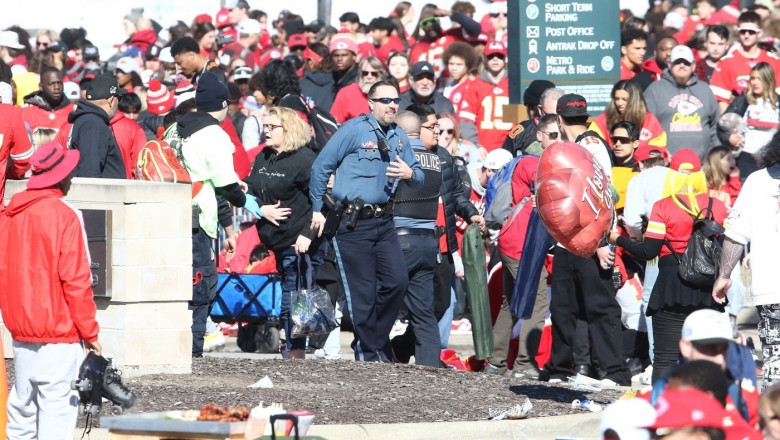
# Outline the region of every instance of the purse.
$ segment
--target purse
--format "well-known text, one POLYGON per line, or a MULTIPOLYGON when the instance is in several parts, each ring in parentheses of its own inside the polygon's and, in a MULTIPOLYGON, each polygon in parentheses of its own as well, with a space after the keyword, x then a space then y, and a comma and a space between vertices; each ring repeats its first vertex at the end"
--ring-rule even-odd
POLYGON ((298 269, 297 289, 291 293, 291 318, 293 323, 292 332, 293 338, 329 333, 340 325, 335 319, 335 309, 327 291, 319 287, 313 280, 313 271, 310 256, 304 253, 298 257, 298 269), (304 265, 306 266, 305 277, 305 285, 301 286, 301 275, 304 265))

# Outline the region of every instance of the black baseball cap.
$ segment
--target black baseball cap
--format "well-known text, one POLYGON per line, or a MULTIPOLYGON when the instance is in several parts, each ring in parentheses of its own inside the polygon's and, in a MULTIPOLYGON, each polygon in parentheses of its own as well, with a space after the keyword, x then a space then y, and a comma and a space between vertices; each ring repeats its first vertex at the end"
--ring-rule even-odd
POLYGON ((557 114, 565 118, 568 117, 580 117, 584 116, 587 117, 591 116, 587 112, 587 103, 584 97, 576 94, 565 94, 557 101, 557 114))
POLYGON ((93 100, 106 99, 112 96, 120 96, 122 92, 118 85, 117 80, 114 76, 108 75, 102 75, 89 82, 89 85, 86 90, 86 100, 93 100))
POLYGON ((97 47, 90 45, 82 47, 82 57, 84 61, 99 61, 99 52, 97 47))
POLYGON ((434 78, 434 68, 430 63, 423 61, 415 63, 411 70, 412 79, 416 79, 420 76, 427 74, 434 78))

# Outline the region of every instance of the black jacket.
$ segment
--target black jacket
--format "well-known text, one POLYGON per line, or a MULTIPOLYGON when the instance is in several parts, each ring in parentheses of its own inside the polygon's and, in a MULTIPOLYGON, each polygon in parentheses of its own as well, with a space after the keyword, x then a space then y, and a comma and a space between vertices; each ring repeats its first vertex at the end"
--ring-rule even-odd
POLYGON ((79 100, 75 111, 68 115, 68 122, 73 124, 68 141, 68 148, 80 151, 79 163, 74 172, 75 177, 126 179, 126 170, 120 149, 109 125, 110 119, 107 113, 101 108, 87 101, 79 100))
POLYGON ((536 134, 538 130, 536 122, 532 119, 528 119, 517 124, 511 129, 504 142, 502 148, 512 153, 513 158, 517 156, 519 152, 525 153, 526 148, 536 141, 536 134))
POLYGON ((310 227, 312 216, 312 207, 309 197, 309 186, 312 166, 317 154, 305 147, 291 152, 284 151, 278 154, 270 147, 266 147, 257 156, 251 173, 245 180, 249 187, 249 192, 257 197, 259 205, 272 205, 280 201, 282 207, 291 208, 291 213, 287 220, 280 221, 278 227, 263 219, 258 220, 257 227, 260 238, 264 245, 275 252, 284 251, 295 243, 299 234, 311 238, 310 227))
POLYGON ((149 114, 149 116, 139 119, 138 123, 142 128, 145 134, 147 141, 149 141, 157 139, 157 132, 160 127, 163 127, 164 115, 157 115, 149 114))
POLYGON ((334 80, 333 75, 329 72, 313 72, 307 71, 300 80, 300 86, 302 94, 311 99, 315 105, 325 111, 330 112, 333 102, 335 96, 332 92, 334 85, 334 80))
POLYGON ((355 63, 351 69, 346 72, 342 74, 334 70, 332 74, 334 82, 332 92, 332 99, 334 99, 338 92, 343 88, 357 81, 359 72, 358 71, 358 63, 355 63))
POLYGON ((55 107, 51 107, 48 103, 43 96, 42 92, 40 90, 27 95, 24 100, 24 103, 36 106, 48 111, 58 110, 62 108, 67 107, 72 105, 71 101, 63 95, 60 103, 55 107))
POLYGON ((445 148, 440 147, 436 147, 436 151, 440 160, 442 175, 442 184, 441 195, 444 205, 448 247, 450 252, 454 252, 458 247, 456 236, 456 215, 471 223, 470 217, 479 214, 478 209, 467 198, 463 189, 463 182, 450 154, 445 148))
POLYGON ((451 101, 438 91, 434 91, 429 100, 423 103, 418 101, 415 97, 412 89, 410 89, 400 94, 399 112, 406 110, 411 105, 416 103, 421 104, 426 104, 432 107, 437 114, 441 112, 448 112, 454 115, 454 107, 451 101))

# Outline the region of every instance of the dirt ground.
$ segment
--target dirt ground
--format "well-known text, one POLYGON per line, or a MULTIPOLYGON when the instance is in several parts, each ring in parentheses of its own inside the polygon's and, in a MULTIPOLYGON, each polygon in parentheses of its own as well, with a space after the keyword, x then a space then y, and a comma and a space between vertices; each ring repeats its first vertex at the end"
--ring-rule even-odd
MULTIPOLYGON (((573 409, 571 404, 574 399, 588 399, 605 406, 623 394, 624 390, 604 390, 598 393, 585 393, 572 390, 566 385, 554 385, 498 376, 400 364, 361 363, 347 360, 332 361, 315 359, 297 360, 267 359, 246 359, 206 357, 193 360, 193 373, 188 375, 152 375, 128 378, 123 382, 138 395, 137 404, 126 413, 195 409, 212 402, 222 406, 256 406, 261 401, 282 403, 286 409, 307 409, 315 412, 317 424, 349 424, 404 423, 487 420, 489 408, 506 409, 522 403, 528 396, 533 406, 529 417, 544 417, 576 413, 584 410, 573 409), (271 380, 274 388, 266 389, 247 388, 267 375, 271 380)), ((108 415, 110 406, 104 403, 101 415, 108 415)), ((8 360, 9 377, 13 375, 13 362, 8 360)), ((79 426, 84 427, 85 417, 79 417, 79 426)))

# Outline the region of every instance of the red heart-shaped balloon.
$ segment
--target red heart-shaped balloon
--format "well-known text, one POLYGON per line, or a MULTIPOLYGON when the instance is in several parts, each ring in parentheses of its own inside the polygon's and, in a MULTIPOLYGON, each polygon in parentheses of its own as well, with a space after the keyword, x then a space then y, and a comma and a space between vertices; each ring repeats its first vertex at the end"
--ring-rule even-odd
POLYGON ((571 252, 582 257, 592 256, 601 240, 609 231, 614 213, 614 206, 611 187, 603 170, 592 154, 583 147, 575 143, 556 143, 549 146, 541 155, 538 169, 536 186, 537 206, 542 222, 553 237, 571 252))

